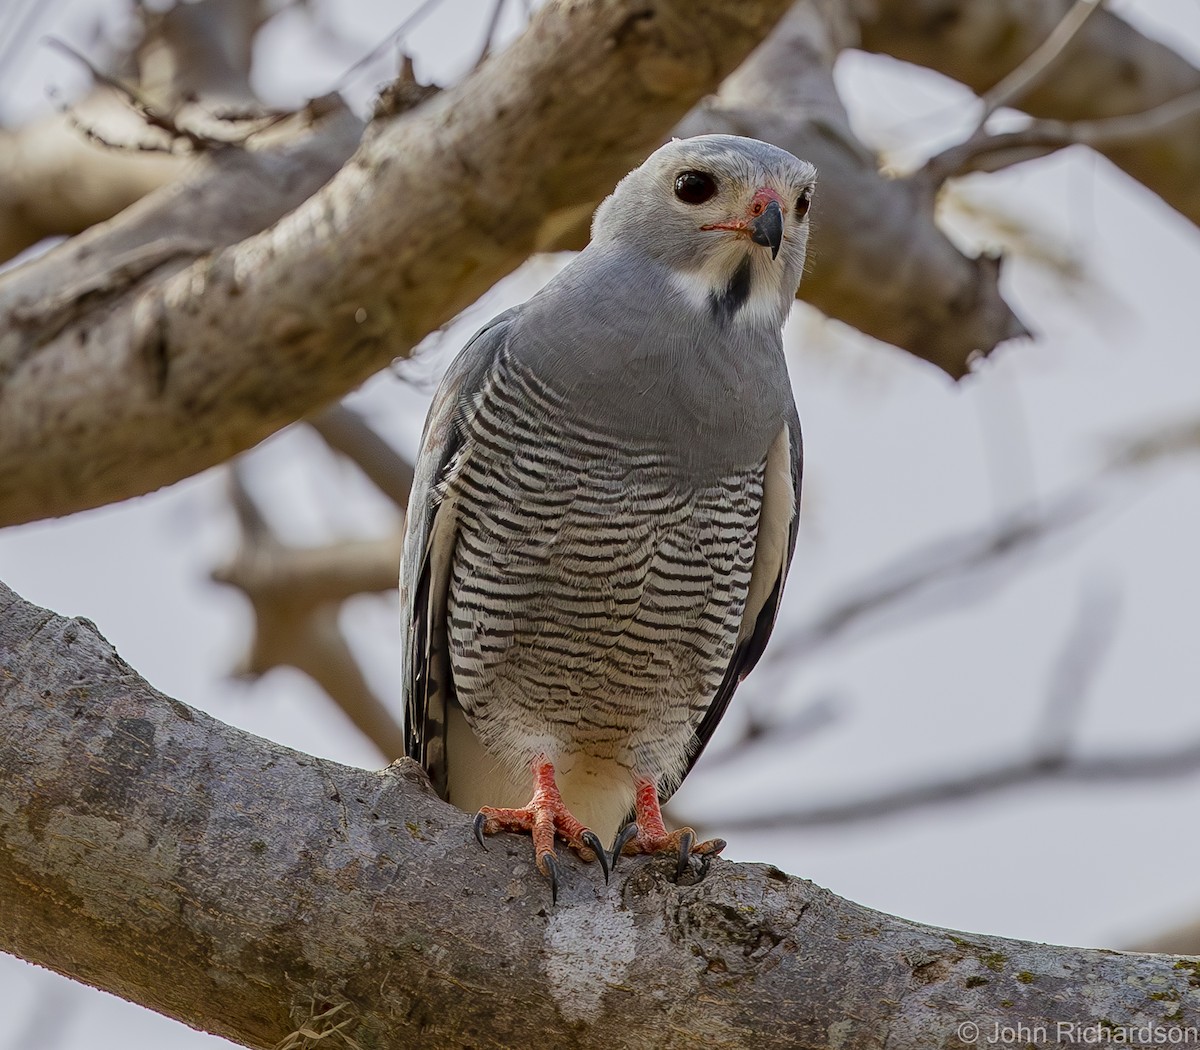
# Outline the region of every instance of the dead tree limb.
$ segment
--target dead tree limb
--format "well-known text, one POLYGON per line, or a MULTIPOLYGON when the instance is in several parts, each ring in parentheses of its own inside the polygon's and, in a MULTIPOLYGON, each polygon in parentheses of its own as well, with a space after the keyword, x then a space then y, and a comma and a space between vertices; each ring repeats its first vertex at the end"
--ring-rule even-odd
POLYGON ((1126 1030, 1200 1029, 1199 960, 1060 947, 955 933, 870 911, 772 867, 716 861, 702 878, 671 879, 672 861, 636 860, 622 865, 607 888, 594 868, 565 860, 559 906, 552 908, 523 838, 496 838, 485 853, 473 842, 468 818, 434 797, 418 769, 404 762, 376 774, 315 759, 238 731, 155 691, 137 676, 85 620, 68 620, 30 605, 0 586, 0 948, 251 1047, 304 1046, 299 1032, 339 1031, 346 1046, 742 1047, 753 1046, 911 1050, 964 1047, 999 1024, 1028 1026, 1032 1047, 1062 1046, 1061 1025, 1126 1030))

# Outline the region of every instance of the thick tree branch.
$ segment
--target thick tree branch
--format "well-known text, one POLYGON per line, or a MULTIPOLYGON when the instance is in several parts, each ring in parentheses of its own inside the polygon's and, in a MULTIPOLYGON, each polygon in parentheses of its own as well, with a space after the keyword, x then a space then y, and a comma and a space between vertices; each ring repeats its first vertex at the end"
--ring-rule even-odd
POLYGON ((378 122, 353 159, 328 185, 273 228, 175 271, 145 272, 105 286, 104 308, 50 316, 0 283, 0 518, 5 523, 65 513, 145 492, 216 463, 348 391, 457 313, 544 243, 585 200, 602 193, 650 150, 703 92, 714 88, 767 32, 788 6, 787 0, 752 0, 740 4, 581 0, 543 7, 522 37, 459 84, 398 119, 378 122))
MULTIPOLYGON (((983 94, 993 88, 1050 37, 1072 5, 1072 0, 875 0, 857 5, 863 47, 938 70, 983 94)), ((1055 73, 1028 87, 1019 106, 1032 116, 1067 122, 1088 121, 1146 113, 1200 89, 1200 70, 1170 48, 1146 37, 1116 15, 1101 9, 1085 21, 1055 64, 1055 73)), ((1110 139, 1093 143, 1098 150, 1196 224, 1200 219, 1200 114, 1199 110, 1167 127, 1126 142, 1110 139)))
POLYGON ((716 861, 704 877, 671 882, 672 861, 631 860, 606 888, 595 869, 565 860, 560 904, 553 909, 522 838, 496 838, 485 853, 472 842, 468 819, 436 798, 409 762, 373 774, 308 757, 221 724, 147 687, 85 620, 67 620, 30 605, 0 585, 0 900, 0 948, 252 1047, 305 1046, 297 1032, 338 1030, 361 1046, 725 1047, 786 1046, 927 1050, 966 1045, 960 1023, 1046 1026, 1035 1047, 1061 1045, 1057 1025, 1200 1027, 1196 987, 1200 961, 1050 946, 952 933, 869 911, 772 867, 716 861))

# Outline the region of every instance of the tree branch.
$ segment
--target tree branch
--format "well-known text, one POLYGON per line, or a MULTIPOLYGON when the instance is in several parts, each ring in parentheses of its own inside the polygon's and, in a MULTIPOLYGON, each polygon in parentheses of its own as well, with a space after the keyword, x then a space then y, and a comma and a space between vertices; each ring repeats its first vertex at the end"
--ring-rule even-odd
POLYGON ((120 120, 130 136, 142 131, 110 94, 96 92, 78 105, 70 115, 57 113, 14 130, 0 128, 0 261, 7 260, 46 237, 76 234, 118 213, 141 198, 177 178, 185 164, 184 158, 161 153, 110 150, 80 135, 76 121, 101 128, 120 120))
MULTIPOLYGON (((1193 777, 1200 772, 1200 737, 1158 748, 1120 749, 1088 755, 1076 754, 1074 747, 1082 713, 1106 650, 1112 645, 1119 609, 1117 594, 1095 585, 1082 589, 1078 613, 1050 673, 1043 715, 1028 746, 1009 756, 963 767, 961 762, 911 783, 889 787, 846 800, 813 805, 792 804, 773 811, 757 812, 720 821, 721 827, 755 831, 837 825, 896 816, 929 806, 962 801, 1040 783, 1112 783, 1193 777)), ((778 744, 778 730, 769 738, 760 733, 740 743, 743 754, 765 739, 778 744)), ((727 760, 741 757, 731 748, 721 753, 727 760)), ((685 823, 701 823, 684 812, 681 817, 685 823)))
POLYGON ((777 1046, 921 1049, 965 1046, 960 1023, 1046 1026, 1038 1047, 1060 1045, 1056 1025, 1200 1027, 1194 984, 1200 961, 1051 946, 953 933, 869 911, 770 866, 715 862, 704 877, 670 881, 674 861, 631 860, 606 888, 595 869, 564 858, 561 900, 555 909, 520 837, 495 838, 485 853, 473 843, 469 819, 433 796, 419 770, 406 761, 375 774, 315 759, 233 729, 148 687, 85 620, 67 620, 30 605, 0 586, 0 948, 251 1047, 298 1046, 334 1028, 360 1046, 724 1047, 777 1046))
POLYGON ((323 189, 271 229, 179 269, 170 268, 109 289, 101 308, 78 318, 46 317, 0 282, 0 509, 0 523, 71 512, 152 490, 222 460, 348 391, 463 309, 546 241, 581 201, 601 194, 651 149, 702 93, 715 87, 766 33, 788 6, 787 0, 751 0, 735 5, 677 0, 582 0, 543 8, 520 39, 459 84, 398 119, 378 122, 353 159, 323 189))
POLYGON ((309 418, 307 422, 331 449, 351 460, 383 494, 389 498, 402 513, 406 510, 413 481, 415 468, 367 423, 359 413, 343 404, 337 404, 309 418))
POLYGON ((138 27, 136 47, 113 62, 135 75, 136 84, 108 75, 73 49, 57 41, 51 41, 87 67, 98 87, 66 113, 56 113, 16 130, 0 130, 0 262, 47 237, 76 234, 111 217, 149 193, 172 182, 186 170, 183 158, 169 154, 173 137, 192 137, 193 144, 206 145, 205 135, 229 140, 232 130, 209 111, 232 106, 244 111, 257 104, 249 83, 253 38, 267 16, 255 0, 197 0, 158 12, 139 5, 132 11, 138 27), (141 116, 121 101, 132 98, 141 109, 141 116), (123 143, 127 148, 110 148, 105 142, 123 143), (200 110, 196 101, 202 98, 206 109, 200 110))
MULTIPOLYGON (((1042 44, 1062 22, 1074 0, 1047 0, 1038 4, 1020 0, 877 0, 857 7, 863 47, 923 65, 960 81, 982 94, 993 88, 1042 44)), ((1021 108, 1033 116, 1061 122, 1093 121, 1147 113, 1200 89, 1200 70, 1167 46, 1146 37, 1114 13, 1101 9, 1085 21, 1074 35, 1053 76, 1043 78, 1022 95, 1021 108)), ((1090 144, 1194 223, 1200 224, 1200 182, 1194 174, 1200 169, 1200 110, 1131 140, 1104 136, 1090 144)))
POLYGON ((320 548, 295 548, 282 544, 254 502, 236 463, 231 472, 232 501, 241 527, 241 544, 232 562, 213 572, 213 580, 239 588, 250 602, 254 613, 253 641, 237 672, 246 676, 260 676, 279 666, 291 666, 312 678, 378 750, 389 759, 405 754, 405 739, 401 727, 368 682, 338 621, 341 604, 354 594, 394 589, 400 557, 401 535, 374 540, 347 541, 320 548))

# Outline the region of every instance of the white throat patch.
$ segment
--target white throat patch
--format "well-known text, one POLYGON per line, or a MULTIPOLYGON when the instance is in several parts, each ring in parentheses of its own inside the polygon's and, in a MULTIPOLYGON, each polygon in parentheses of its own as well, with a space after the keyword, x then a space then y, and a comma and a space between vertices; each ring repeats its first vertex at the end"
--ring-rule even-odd
MULTIPOLYGON (((674 269, 670 275, 670 284, 692 308, 699 310, 718 310, 717 304, 730 295, 731 277, 727 260, 717 259, 700 269, 684 271, 674 269)), ((754 265, 753 257, 749 257, 750 265, 748 294, 729 314, 735 324, 751 323, 780 325, 785 318, 780 316, 780 293, 768 275, 754 265)))

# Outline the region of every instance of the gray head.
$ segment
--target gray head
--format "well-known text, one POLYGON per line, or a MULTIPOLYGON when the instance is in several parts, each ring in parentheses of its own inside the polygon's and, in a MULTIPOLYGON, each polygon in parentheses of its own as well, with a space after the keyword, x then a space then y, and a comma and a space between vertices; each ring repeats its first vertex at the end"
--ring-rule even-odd
POLYGON ((597 246, 631 247, 665 266, 676 289, 695 306, 710 310, 721 322, 782 324, 796 293, 804 265, 808 232, 807 212, 816 177, 816 168, 781 149, 754 139, 725 135, 710 135, 668 142, 625 177, 596 211, 591 238, 597 246))

